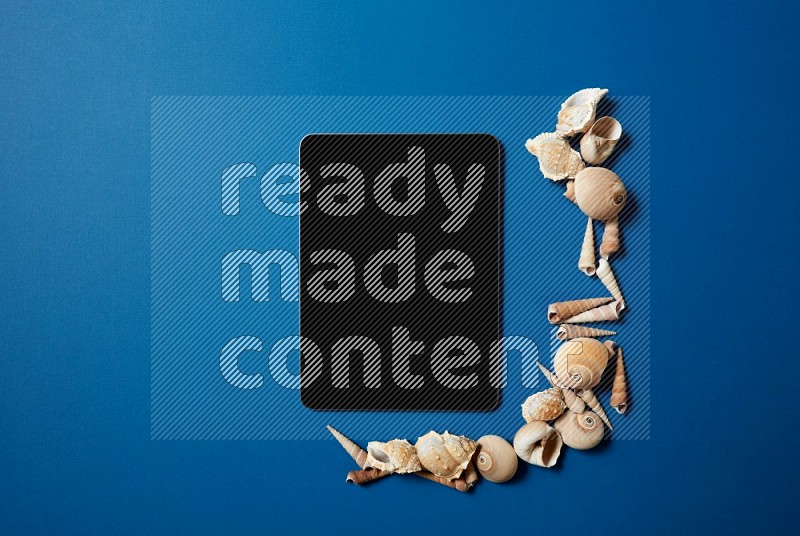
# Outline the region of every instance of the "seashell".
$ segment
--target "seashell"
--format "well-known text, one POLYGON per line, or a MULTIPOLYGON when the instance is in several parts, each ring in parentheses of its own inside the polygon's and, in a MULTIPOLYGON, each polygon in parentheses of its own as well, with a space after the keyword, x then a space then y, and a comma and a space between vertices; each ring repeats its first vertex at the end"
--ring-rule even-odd
POLYGON ((435 475, 448 479, 454 479, 460 476, 466 468, 477 448, 477 442, 462 436, 451 435, 447 432, 441 435, 434 431, 432 431, 417 440, 415 447, 421 466, 435 475))
POLYGON ((580 389, 575 392, 585 403, 606 425, 611 430, 613 430, 611 423, 602 407, 601 403, 591 389, 580 389))
POLYGON ((383 478, 392 474, 391 472, 378 470, 379 469, 363 469, 361 470, 348 472, 346 478, 346 482, 358 485, 363 485, 378 479, 383 478))
POLYGON ((597 338, 616 335, 616 332, 607 330, 569 324, 562 324, 556 332, 556 338, 562 341, 583 337, 597 338))
POLYGON ((449 479, 438 476, 428 471, 419 471, 421 472, 412 473, 418 476, 456 490, 462 492, 467 492, 473 486, 467 483, 466 479, 462 477, 462 478, 449 479))
POLYGON ((563 388, 563 386, 556 376, 540 363, 537 363, 540 370, 545 376, 553 387, 563 388))
POLYGON ((557 181, 569 178, 574 179, 577 173, 586 167, 577 151, 573 150, 568 142, 552 133, 543 133, 526 142, 526 148, 538 158, 541 171, 545 178, 557 181))
POLYGON ((594 165, 600 165, 609 157, 622 134, 622 128, 620 123, 616 119, 607 116, 601 118, 594 122, 580 141, 581 157, 588 163, 594 165))
POLYGON ((479 475, 477 470, 473 461, 470 461, 465 470, 461 478, 464 479, 468 486, 472 486, 479 480, 479 475))
POLYGON ((578 133, 586 132, 594 122, 598 102, 608 93, 608 89, 592 88, 588 88, 579 91, 570 96, 561 106, 561 109, 558 115, 558 120, 556 131, 559 136, 572 136, 578 133))
POLYGON ((587 276, 593 276, 596 271, 595 261, 596 262, 594 247, 594 236, 592 219, 588 218, 587 224, 580 255, 578 265, 579 270, 583 271, 587 276))
POLYGON ((588 450, 598 445, 603 438, 604 434, 604 428, 598 416, 593 411, 588 411, 578 414, 568 411, 554 423, 554 427, 560 434, 563 441, 567 446, 580 450, 588 450))
POLYGON ((568 180, 566 183, 566 189, 564 194, 563 195, 568 199, 574 203, 576 203, 576 201, 574 191, 574 180, 568 180))
POLYGON ((601 257, 608 259, 611 254, 617 252, 620 246, 618 217, 615 217, 605 223, 603 235, 600 250, 601 257))
POLYGON ((566 407, 562 398, 560 389, 555 387, 550 389, 534 394, 527 398, 522 405, 522 415, 526 422, 539 421, 550 421, 560 416, 564 411, 566 407))
POLYGON ((422 470, 419 459, 413 446, 407 440, 401 439, 396 439, 385 443, 376 441, 368 443, 367 453, 368 455, 364 468, 372 468, 393 473, 410 473, 422 470))
POLYGON ((525 425, 516 433, 513 443, 516 454, 527 463, 548 468, 553 466, 557 462, 563 443, 562 439, 557 431, 546 423, 541 421, 535 421, 525 425))
POLYGON ((347 452, 361 469, 364 469, 367 458, 367 452, 360 447, 333 427, 328 424, 327 429, 347 452))
POLYGON ((548 306, 548 319, 551 324, 556 324, 560 323, 566 319, 574 316, 602 305, 607 304, 613 300, 613 298, 593 298, 591 299, 576 300, 570 301, 553 303, 548 306))
POLYGON ((570 411, 577 413, 582 413, 585 409, 586 404, 575 392, 570 389, 562 388, 562 395, 566 404, 570 411))
POLYGON ((624 414, 627 409, 627 385, 625 369, 623 358, 623 353, 621 347, 617 351, 617 356, 616 371, 612 388, 612 392, 610 404, 619 414, 624 414))
POLYGON ((619 286, 608 262, 606 258, 601 258, 598 265, 597 271, 597 275, 614 298, 618 302, 621 304, 621 310, 625 308, 625 302, 619 286))
POLYGON ((610 353, 606 346, 595 339, 589 338, 577 338, 561 344, 554 358, 554 367, 555 375, 564 387, 575 389, 590 389, 598 384, 607 365, 610 353))
POLYGON ((480 473, 486 480, 496 483, 502 483, 511 479, 516 472, 518 464, 517 456, 515 451, 511 444, 501 437, 494 435, 487 435, 482 437, 478 441, 479 448, 475 460, 475 464, 480 473))
POLYGON ((623 303, 618 301, 612 301, 611 303, 586 311, 572 317, 562 320, 562 322, 570 324, 579 323, 610 321, 619 320, 619 314, 623 308, 623 303))
POLYGON ((582 170, 575 175, 575 195, 578 206, 586 215, 596 220, 607 221, 616 217, 624 206, 627 198, 627 193, 624 185, 618 176, 610 170, 598 167, 590 167, 582 170))

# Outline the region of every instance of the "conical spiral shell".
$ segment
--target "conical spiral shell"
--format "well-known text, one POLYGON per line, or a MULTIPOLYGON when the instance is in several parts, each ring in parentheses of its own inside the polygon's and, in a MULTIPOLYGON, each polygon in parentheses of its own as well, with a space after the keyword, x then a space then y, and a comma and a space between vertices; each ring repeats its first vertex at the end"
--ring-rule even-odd
POLYGON ((605 222, 604 230, 600 250, 601 257, 608 259, 612 253, 618 252, 620 246, 619 231, 618 216, 605 222))
POLYGON ((548 306, 548 319, 551 324, 557 324, 563 322, 567 319, 586 311, 590 310, 611 302, 614 298, 594 298, 553 303, 548 306))
POLYGON ((445 486, 461 492, 466 492, 470 490, 473 484, 468 483, 465 478, 461 477, 461 478, 450 479, 438 476, 428 471, 419 471, 421 472, 412 473, 420 477, 445 486))
POLYGON ((601 258, 598 265, 597 274, 600 279, 609 292, 610 292, 616 301, 622 304, 622 308, 624 308, 624 299, 614 274, 607 260, 603 258, 601 258))
POLYGON ((482 436, 478 441, 479 448, 475 460, 475 464, 477 469, 484 478, 495 483, 501 483, 510 480, 516 472, 518 465, 518 459, 514 448, 504 439, 495 435, 482 436))
POLYGON ((562 324, 556 332, 556 338, 562 341, 583 337, 596 338, 616 335, 616 332, 612 331, 570 324, 562 324))
POLYGON ((513 442, 515 452, 523 460, 531 464, 543 467, 552 467, 557 462, 563 443, 559 434, 554 428, 541 421, 534 421, 522 427, 515 435, 513 442))
POLYGON ((579 171, 575 177, 575 195, 578 206, 588 217, 605 222, 616 217, 624 206, 627 199, 627 193, 624 185, 618 176, 610 170, 598 167, 590 167, 579 171))
POLYGON ((577 338, 561 344, 554 358, 554 372, 562 386, 575 389, 590 389, 598 384, 607 365, 609 356, 609 351, 605 345, 592 338, 577 338))
POLYGON ((623 303, 618 301, 612 301, 612 302, 583 312, 572 317, 562 320, 562 322, 570 324, 579 323, 610 321, 618 320, 620 312, 623 308, 623 303))
POLYGON ((420 471, 422 468, 414 447, 407 440, 401 439, 396 439, 388 442, 369 442, 367 450, 367 459, 365 464, 365 468, 374 468, 379 470, 397 473, 408 473, 420 471))
POLYGON ((585 450, 590 449, 596 446, 602 441, 604 434, 604 428, 598 416, 593 411, 585 411, 584 413, 578 414, 568 411, 554 423, 554 427, 560 434, 563 441, 567 446, 580 450, 585 450))
POLYGON ((558 388, 562 388, 564 387, 555 375, 540 363, 536 363, 540 370, 547 379, 551 386, 558 388))
POLYGON ((617 352, 616 370, 612 390, 612 394, 610 404, 618 413, 623 414, 627 411, 627 382, 622 349, 618 347, 617 352))
POLYGON ((602 407, 601 403, 591 389, 582 389, 575 392, 586 404, 605 424, 610 430, 613 430, 611 423, 602 407))
POLYGON ((578 268, 588 276, 593 276, 596 271, 595 261, 596 263, 593 226, 592 219, 588 217, 587 225, 582 245, 578 264, 578 268))
POLYGON ((361 470, 348 472, 346 478, 346 482, 358 485, 363 485, 376 480, 383 478, 392 474, 392 472, 375 469, 363 469, 361 470))
POLYGON ((347 452, 361 469, 364 469, 367 458, 367 453, 360 447, 333 427, 328 424, 327 429, 347 452))
POLYGON ((534 394, 527 398, 522 405, 522 415, 526 422, 539 421, 550 421, 555 419, 563 413, 566 407, 562 398, 561 390, 557 388, 553 388, 534 394))
POLYGON ((577 413, 582 413, 585 409, 585 403, 572 389, 562 388, 562 395, 566 404, 570 411, 577 413))
POLYGON ((538 158, 541 171, 544 177, 556 181, 567 179, 574 179, 577 173, 586 167, 578 152, 572 149, 569 143, 553 133, 543 133, 526 142, 526 148, 538 158))
POLYGON ((562 103, 560 111, 558 115, 558 120, 556 131, 560 136, 572 136, 578 133, 586 132, 594 122, 598 102, 608 93, 608 89, 592 88, 586 88, 575 93, 562 103))
POLYGON ((621 137, 622 133, 622 126, 616 119, 607 116, 596 120, 581 139, 580 143, 581 155, 586 162, 592 165, 600 165, 610 156, 614 148, 621 137))
POLYGON ((449 479, 458 478, 466 468, 477 448, 477 443, 465 437, 453 435, 446 432, 441 435, 433 430, 427 434, 419 438, 415 446, 418 458, 423 468, 438 476, 449 479))

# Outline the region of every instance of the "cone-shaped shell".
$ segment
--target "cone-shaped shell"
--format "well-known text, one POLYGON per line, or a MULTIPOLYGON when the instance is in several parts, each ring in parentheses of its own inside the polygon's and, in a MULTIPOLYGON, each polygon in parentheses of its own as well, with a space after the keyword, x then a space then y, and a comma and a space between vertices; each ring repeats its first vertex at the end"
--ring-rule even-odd
POLYGON ((327 429, 347 452, 360 468, 364 469, 367 458, 367 452, 360 447, 333 427, 328 424, 327 429))
POLYGON ((517 456, 513 447, 504 438, 494 435, 482 436, 478 441, 479 448, 474 461, 477 469, 484 478, 495 483, 501 483, 510 480, 516 472, 518 465, 517 456))
POLYGON ((592 298, 588 299, 552 303, 548 307, 548 319, 551 324, 557 324, 566 321, 566 319, 573 317, 581 313, 598 307, 611 302, 614 298, 592 298))
POLYGON ((592 88, 579 90, 562 103, 560 111, 558 115, 558 120, 556 131, 560 136, 572 136, 578 133, 586 132, 594 122, 597 103, 608 93, 608 89, 592 88))
POLYGON ((423 468, 438 476, 449 479, 458 478, 466 468, 477 448, 477 442, 462 436, 451 435, 447 432, 441 435, 433 430, 427 434, 419 438, 415 446, 419 460, 423 468))
POLYGON ((627 383, 622 349, 618 347, 617 354, 616 370, 612 388, 611 405, 618 413, 623 414, 627 409, 627 383))
POLYGON ((620 124, 616 119, 606 116, 596 120, 580 141, 581 156, 588 163, 592 165, 600 165, 609 157, 620 138, 622 134, 622 128, 620 124))
POLYGON ((578 264, 578 268, 588 276, 593 276, 596 270, 595 261, 596 263, 593 226, 592 219, 588 217, 587 226, 585 232, 578 264))
POLYGON ((620 247, 619 230, 618 218, 616 217, 606 222, 605 223, 603 235, 600 250, 601 257, 608 259, 610 255, 618 251, 620 247))
POLYGON ((554 423, 554 427, 561 435, 563 442, 568 446, 580 450, 585 450, 590 449, 598 445, 604 436, 604 430, 603 425, 598 416, 591 411, 586 411, 580 414, 576 414, 570 411, 568 411, 554 423))
POLYGON ((540 363, 536 363, 540 370, 547 379, 551 386, 559 388, 563 388, 564 387, 555 375, 540 363))
POLYGON ((538 158, 541 171, 545 178, 557 181, 569 178, 574 179, 577 173, 586 167, 578 152, 572 149, 568 142, 558 137, 553 133, 542 133, 533 139, 529 139, 526 143, 526 148, 538 158))
POLYGON ((539 421, 550 421, 555 419, 563 413, 566 407, 562 398, 561 392, 559 388, 553 388, 534 394, 527 398, 522 405, 522 415, 526 422, 539 421))
POLYGON ((375 441, 368 444, 367 452, 368 456, 365 464, 365 468, 374 468, 379 470, 397 473, 408 473, 420 471, 422 468, 414 447, 407 440, 401 439, 396 439, 385 443, 375 441))
POLYGON ((352 483, 358 485, 363 485, 378 479, 383 478, 392 474, 392 472, 375 469, 363 469, 361 470, 348 472, 346 479, 346 483, 352 483))
POLYGON ((543 467, 552 467, 557 462, 563 443, 559 434, 554 428, 541 421, 535 421, 525 425, 516 433, 513 443, 516 454, 525 461, 531 464, 543 467))
POLYGON ((467 492, 472 486, 472 484, 467 483, 466 479, 462 477, 463 478, 448 479, 434 474, 428 471, 421 471, 414 474, 420 477, 456 490, 462 492, 467 492))
POLYGON ((627 193, 624 185, 618 176, 610 170, 598 167, 591 167, 581 170, 575 177, 575 195, 578 206, 588 217, 605 222, 616 217, 624 206, 627 198, 627 193))
POLYGON ((602 329, 576 325, 572 324, 562 324, 556 332, 556 338, 562 341, 583 337, 596 338, 616 335, 616 332, 602 329))
POLYGON ((610 430, 614 430, 600 402, 591 389, 581 389, 576 391, 576 393, 586 404, 605 424, 610 430))
POLYGON ((564 194, 563 194, 566 198, 574 203, 576 202, 574 191, 574 180, 567 180, 566 183, 566 189, 564 194))
POLYGON ((554 358, 554 372, 562 386, 574 389, 590 389, 598 384, 609 360, 609 350, 603 343, 591 338, 578 338, 562 343, 558 349, 554 358))
POLYGON ((610 321, 619 320, 619 315, 623 308, 623 303, 618 301, 612 301, 612 302, 593 309, 588 310, 568 318, 561 321, 569 324, 580 323, 610 321))
POLYGON ((562 388, 562 395, 566 404, 570 411, 577 413, 582 413, 585 409, 585 403, 572 389, 562 388))
POLYGON ((597 270, 597 275, 614 298, 618 302, 622 304, 622 308, 624 308, 624 299, 620 289, 610 265, 606 259, 601 258, 597 270))

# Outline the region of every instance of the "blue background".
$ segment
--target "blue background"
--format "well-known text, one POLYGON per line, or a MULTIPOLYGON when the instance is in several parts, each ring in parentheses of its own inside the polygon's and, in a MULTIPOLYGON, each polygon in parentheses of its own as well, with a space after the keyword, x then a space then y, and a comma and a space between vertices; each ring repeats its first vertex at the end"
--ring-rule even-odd
POLYGON ((66 9, 48 3, 5 1, 0 9, 2 193, 2 367, 0 371, 0 532, 207 532, 306 530, 403 532, 452 528, 537 531, 567 524, 586 530, 633 532, 765 531, 790 526, 798 476, 796 419, 793 408, 799 371, 793 346, 785 344, 795 321, 798 186, 792 159, 798 111, 797 5, 764 1, 753 3, 544 3, 481 8, 454 1, 435 6, 408 1, 389 7, 372 2, 162 6, 150 3, 78 2, 66 9), (651 95, 652 130, 652 439, 613 442, 599 456, 571 455, 558 471, 532 471, 511 486, 483 486, 467 497, 413 478, 394 478, 365 489, 344 486, 335 442, 166 442, 149 440, 149 97, 159 94, 559 94, 600 83, 619 95, 651 95))

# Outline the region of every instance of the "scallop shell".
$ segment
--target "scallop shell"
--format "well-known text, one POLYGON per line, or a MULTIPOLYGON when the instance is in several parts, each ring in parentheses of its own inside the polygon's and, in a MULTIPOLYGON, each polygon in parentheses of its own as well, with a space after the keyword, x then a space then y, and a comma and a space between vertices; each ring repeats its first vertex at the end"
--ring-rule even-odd
POLYGON ((594 248, 594 236, 592 219, 588 217, 587 226, 585 232, 578 264, 578 268, 588 276, 592 276, 596 273, 596 268, 595 264, 596 260, 594 248))
POLYGON ((383 478, 392 474, 391 472, 378 470, 379 469, 363 469, 361 470, 348 472, 346 478, 346 482, 358 485, 363 485, 378 479, 383 478))
POLYGON ((522 405, 522 415, 526 422, 539 421, 550 421, 555 419, 563 413, 566 407, 562 398, 560 389, 556 388, 553 388, 534 394, 527 398, 522 405))
POLYGON ((566 189, 563 195, 568 199, 574 203, 576 202, 574 191, 574 180, 567 180, 566 183, 566 189))
POLYGON ((620 246, 618 217, 616 217, 606 222, 605 223, 600 252, 601 257, 608 259, 611 254, 617 252, 620 246))
POLYGON ((590 449, 598 445, 603 438, 604 434, 604 428, 598 416, 593 411, 588 411, 578 414, 568 411, 554 423, 554 427, 560 434, 563 441, 567 446, 580 450, 585 450, 590 449))
POLYGON ((570 411, 577 413, 581 413, 585 410, 586 404, 575 392, 570 389, 562 388, 562 395, 566 404, 570 411))
POLYGON ((616 335, 616 332, 612 331, 570 324, 562 324, 556 332, 556 338, 559 340, 564 341, 582 337, 596 338, 616 335))
POLYGON ((601 258, 597 270, 597 275, 614 298, 615 300, 621 304, 621 308, 624 309, 625 305, 624 299, 619 286, 608 262, 606 258, 601 258))
POLYGON ((365 451, 355 443, 333 427, 328 424, 327 429, 347 452, 360 468, 364 469, 367 458, 367 452, 365 451))
POLYGON ((609 429, 613 430, 611 423, 602 407, 601 403, 591 389, 582 389, 575 392, 595 414, 596 413, 609 429))
POLYGON ((460 476, 466 468, 477 448, 477 443, 465 437, 453 435, 446 432, 441 435, 434 431, 432 431, 418 439, 415 446, 418 457, 422 467, 437 476, 447 479, 454 479, 460 476))
POLYGON ((610 404, 619 414, 624 414, 627 409, 627 383, 622 349, 620 347, 617 351, 616 371, 612 388, 612 392, 610 404))
POLYGON ((578 323, 609 321, 618 320, 620 313, 624 307, 624 303, 617 301, 612 302, 593 309, 588 310, 569 318, 563 320, 562 322, 571 324, 578 323))
POLYGON ((513 447, 504 438, 494 435, 488 435, 480 438, 478 441, 479 448, 475 460, 475 464, 479 472, 486 480, 496 483, 502 483, 511 479, 516 472, 518 464, 517 456, 513 447))
POLYGON ((420 462, 413 445, 404 439, 396 439, 385 443, 376 441, 368 443, 367 454, 368 454, 365 468, 371 468, 394 473, 409 473, 419 471, 422 469, 420 462))
POLYGON ((572 136, 578 133, 586 132, 594 122, 598 102, 608 93, 608 89, 592 88, 579 90, 562 103, 560 111, 558 115, 558 123, 556 129, 557 134, 561 136, 572 136))
POLYGON ((548 319, 551 324, 557 324, 562 322, 569 318, 602 305, 607 304, 613 300, 613 298, 594 298, 553 303, 548 306, 548 319))
POLYGON ((538 158, 541 171, 545 178, 557 181, 569 178, 574 179, 577 173, 586 167, 577 151, 573 150, 568 142, 552 133, 543 133, 526 142, 526 148, 538 158))
POLYGON ((588 163, 594 165, 600 165, 610 156, 614 148, 621 137, 622 133, 622 128, 620 124, 616 119, 606 116, 595 121, 580 141, 581 156, 588 163))
POLYGON ((616 217, 624 206, 627 198, 627 193, 624 185, 619 177, 611 171, 601 167, 590 167, 582 170, 575 175, 575 195, 578 206, 586 215, 596 220, 607 221, 616 217))
POLYGON ((598 384, 608 363, 609 355, 609 350, 603 343, 591 338, 578 338, 562 343, 558 349, 554 358, 554 368, 555 374, 562 386, 575 389, 590 389, 598 384))
POLYGON ((516 454, 527 463, 543 467, 552 467, 557 462, 563 443, 559 433, 552 427, 541 421, 535 421, 525 425, 516 433, 513 443, 516 454))

